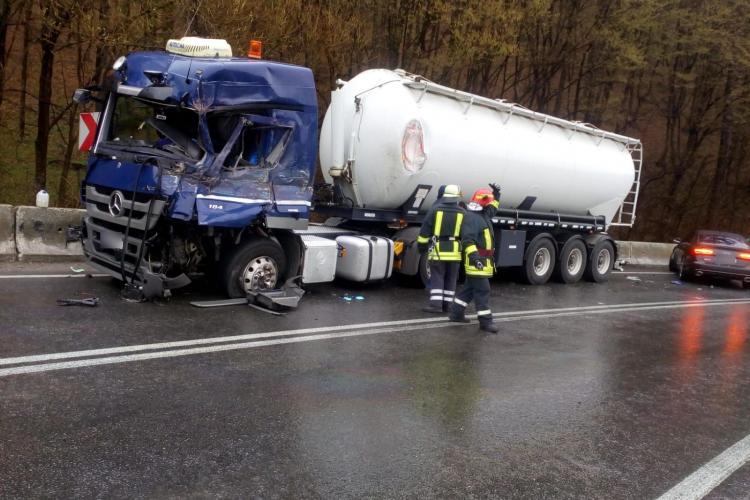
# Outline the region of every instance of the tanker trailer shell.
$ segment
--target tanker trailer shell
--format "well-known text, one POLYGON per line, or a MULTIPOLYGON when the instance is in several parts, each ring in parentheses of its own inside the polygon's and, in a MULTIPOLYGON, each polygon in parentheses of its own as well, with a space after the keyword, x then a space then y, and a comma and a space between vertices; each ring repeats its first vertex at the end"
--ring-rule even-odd
POLYGON ((503 188, 502 207, 543 212, 553 211, 567 214, 605 216, 609 225, 633 185, 635 169, 629 146, 640 143, 635 139, 600 131, 596 128, 534 113, 519 106, 517 114, 477 102, 497 102, 468 94, 432 84, 439 92, 420 86, 419 78, 402 72, 376 69, 362 72, 334 92, 321 129, 320 154, 322 172, 328 183, 336 183, 351 204, 364 208, 396 209, 404 204, 420 184, 433 186, 423 208, 428 208, 435 199, 438 185, 452 183, 461 184, 466 198, 489 182, 499 182, 503 188))

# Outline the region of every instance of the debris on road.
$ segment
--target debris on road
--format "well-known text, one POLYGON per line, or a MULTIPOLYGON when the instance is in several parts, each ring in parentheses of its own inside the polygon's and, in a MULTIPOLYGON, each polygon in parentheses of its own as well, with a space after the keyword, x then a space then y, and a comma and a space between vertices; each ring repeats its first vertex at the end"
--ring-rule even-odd
POLYGON ((635 282, 640 282, 642 281, 641 278, 640 278, 636 276, 627 276, 627 280, 635 282))
POLYGON ((79 274, 85 272, 85 269, 83 268, 77 268, 73 266, 70 266, 70 270, 74 273, 79 274))
POLYGON ((680 280, 672 280, 671 283, 675 285, 683 285, 684 283, 680 280))
POLYGON ((94 307, 98 306, 99 302, 99 298, 95 297, 89 297, 91 298, 77 299, 71 299, 67 298, 63 299, 57 299, 56 304, 62 306, 69 306, 78 305, 83 306, 94 307))

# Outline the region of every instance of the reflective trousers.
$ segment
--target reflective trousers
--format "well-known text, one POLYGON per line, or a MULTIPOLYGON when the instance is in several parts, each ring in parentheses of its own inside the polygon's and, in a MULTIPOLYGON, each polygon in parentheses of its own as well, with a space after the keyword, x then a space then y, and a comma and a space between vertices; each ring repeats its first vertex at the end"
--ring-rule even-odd
POLYGON ((492 315, 489 304, 490 290, 490 286, 489 279, 485 277, 475 277, 467 276, 464 286, 460 292, 455 296, 454 303, 454 311, 463 315, 469 303, 474 300, 475 306, 479 321, 482 325, 492 323, 492 315))
POLYGON ((458 261, 441 261, 431 260, 429 263, 430 273, 429 286, 430 298, 429 296, 430 305, 436 308, 442 308, 446 310, 448 306, 452 303, 455 295, 456 285, 461 263, 458 261))

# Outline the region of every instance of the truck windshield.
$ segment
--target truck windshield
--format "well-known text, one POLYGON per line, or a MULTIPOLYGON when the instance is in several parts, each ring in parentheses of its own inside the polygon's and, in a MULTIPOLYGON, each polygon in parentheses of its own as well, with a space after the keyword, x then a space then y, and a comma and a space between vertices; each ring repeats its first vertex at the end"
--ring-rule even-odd
POLYGON ((199 159, 202 152, 195 139, 198 129, 198 118, 196 113, 190 110, 164 106, 129 97, 119 96, 114 100, 114 105, 111 109, 111 120, 109 130, 104 141, 107 147, 124 147, 152 148, 186 156, 192 159, 199 159))

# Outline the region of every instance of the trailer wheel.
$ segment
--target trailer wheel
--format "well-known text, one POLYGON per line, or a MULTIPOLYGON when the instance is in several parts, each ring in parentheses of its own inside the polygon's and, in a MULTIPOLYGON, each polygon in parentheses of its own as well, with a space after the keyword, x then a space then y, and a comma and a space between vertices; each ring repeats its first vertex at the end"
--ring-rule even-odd
POLYGON ((584 276, 586 280, 599 283, 607 281, 610 273, 614 265, 615 259, 615 253, 613 245, 609 240, 599 240, 590 252, 584 276))
POLYGON ((532 243, 526 250, 524 267, 523 268, 523 277, 526 282, 533 285, 540 285, 546 283, 549 279, 553 272, 554 268, 556 254, 554 242, 546 238, 541 238, 532 243))
POLYGON ((281 247, 275 241, 264 239, 254 239, 245 242, 232 251, 222 263, 222 280, 226 294, 231 298, 244 298, 249 290, 255 290, 272 289, 283 283, 283 271, 286 265, 286 257, 281 247))
POLYGON ((581 280, 585 271, 587 262, 587 250, 583 241, 578 238, 570 238, 564 245, 561 251, 554 274, 556 280, 568 284, 576 283, 581 280))

